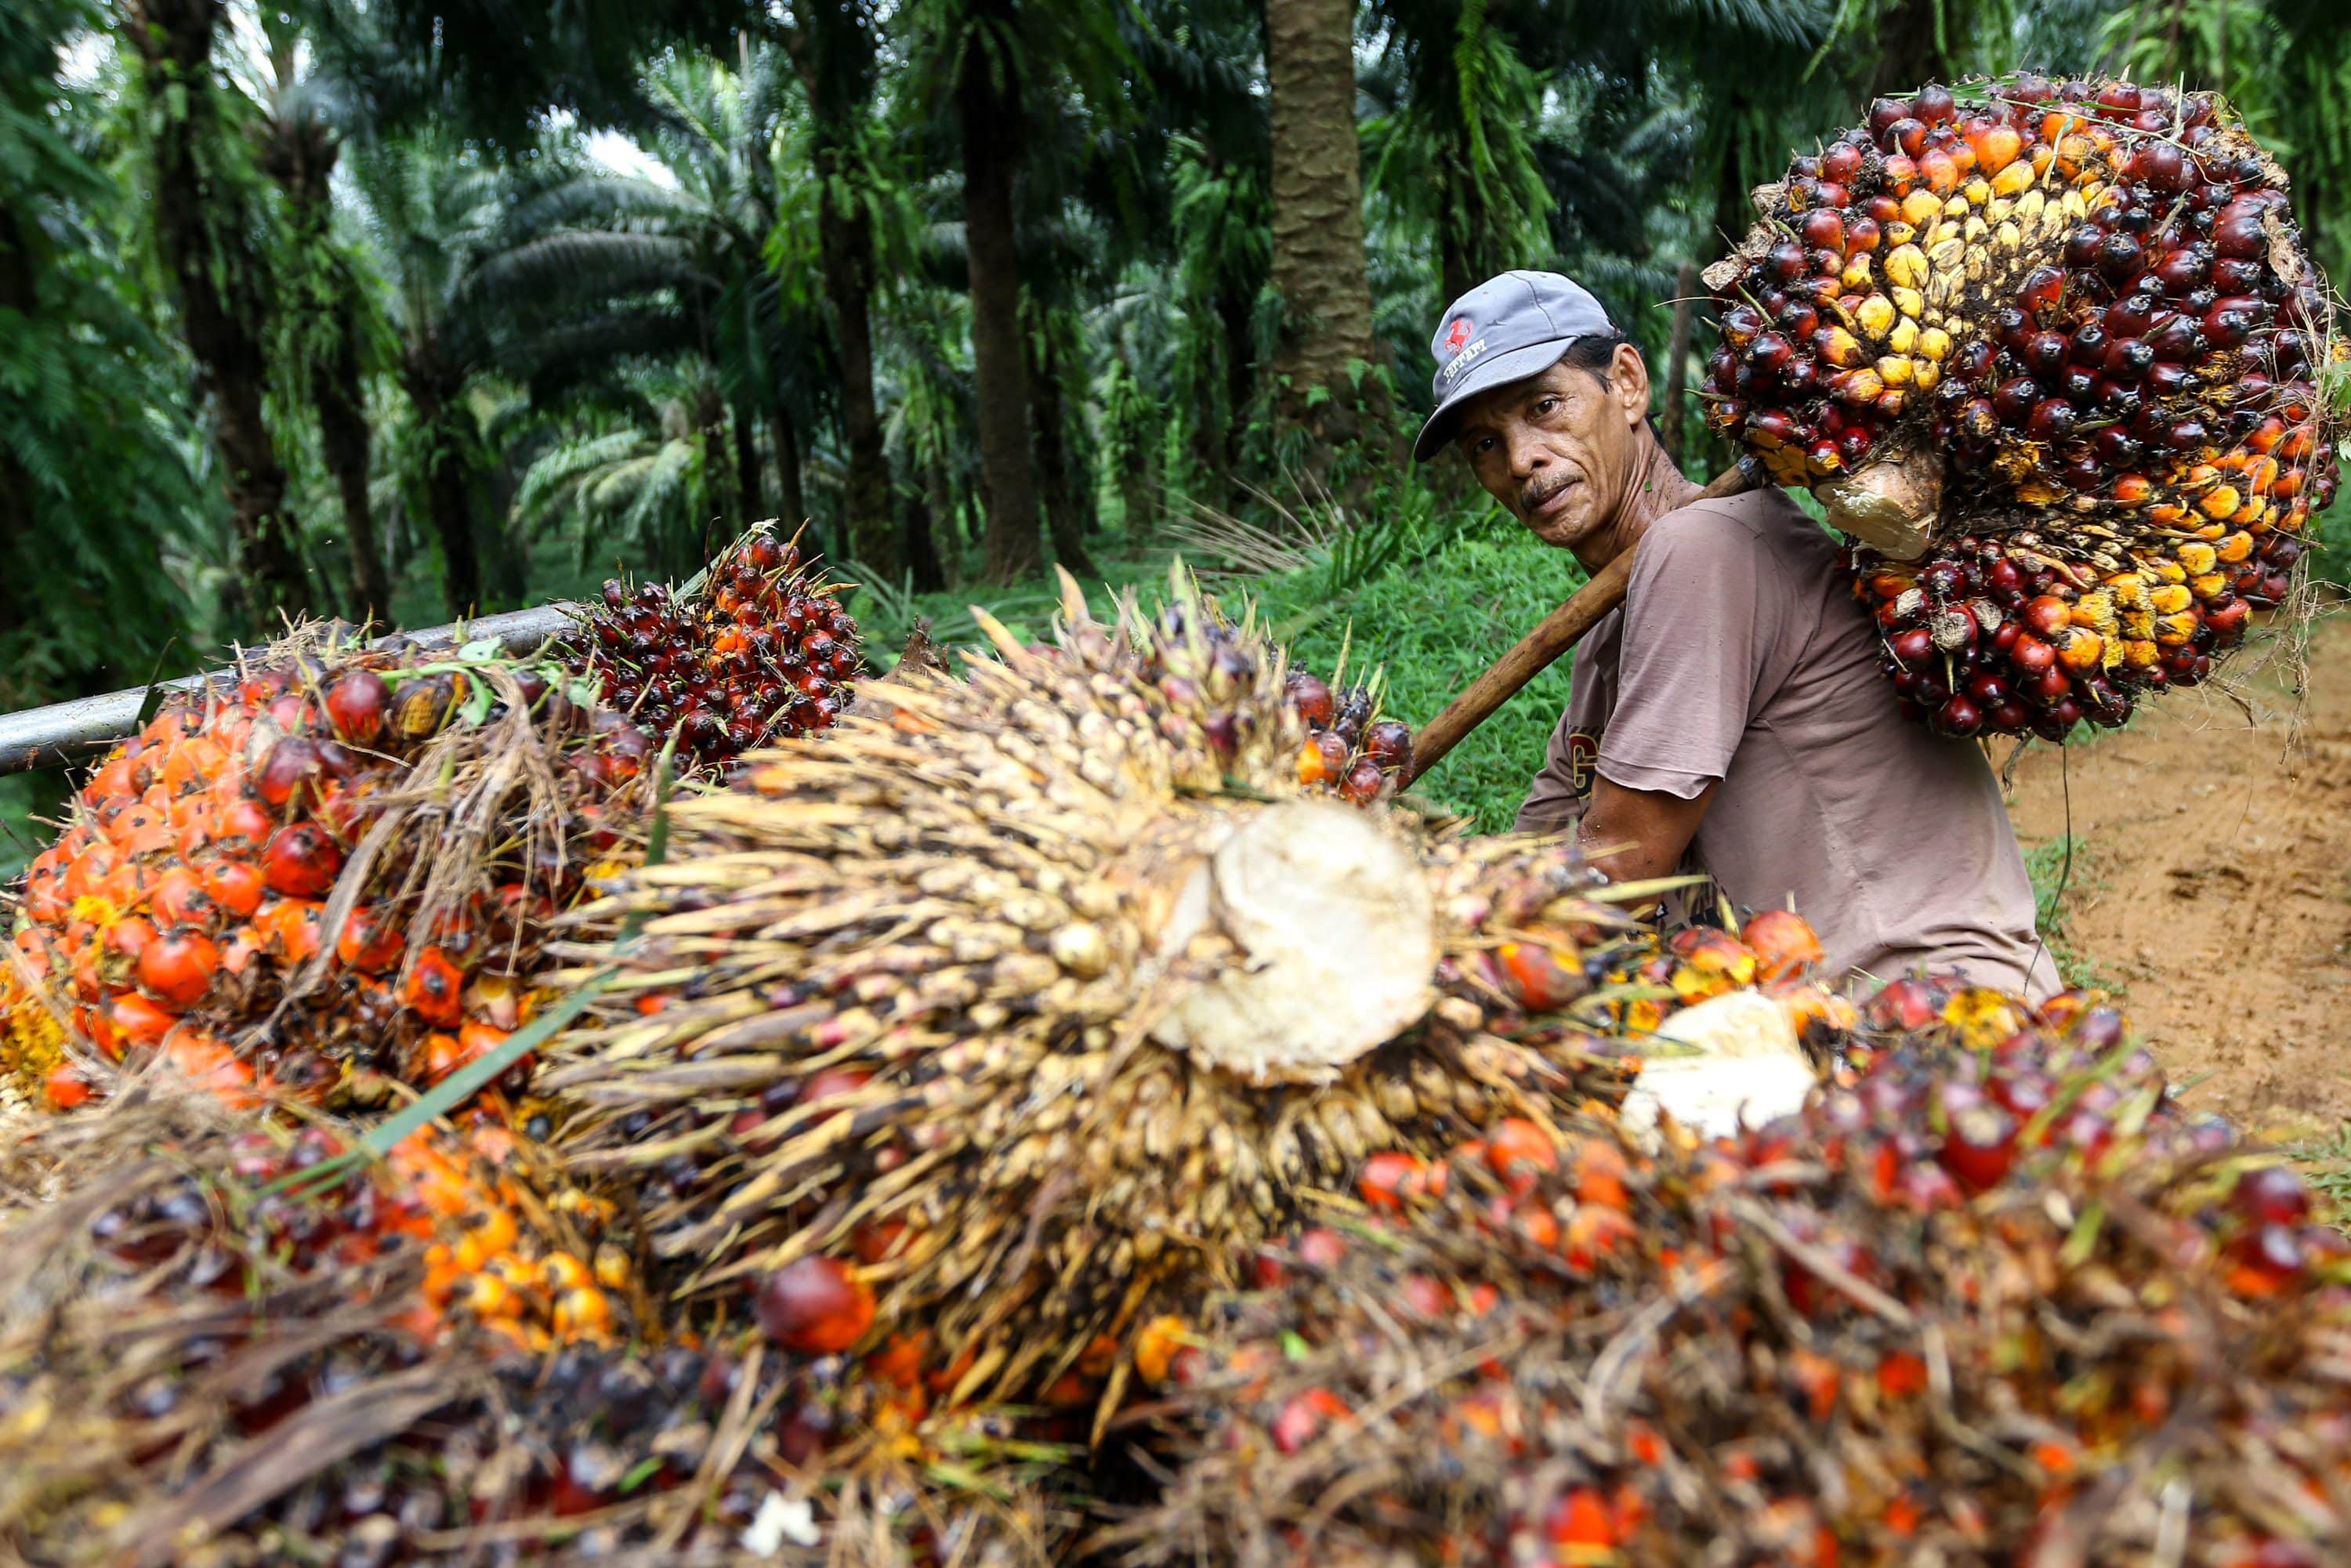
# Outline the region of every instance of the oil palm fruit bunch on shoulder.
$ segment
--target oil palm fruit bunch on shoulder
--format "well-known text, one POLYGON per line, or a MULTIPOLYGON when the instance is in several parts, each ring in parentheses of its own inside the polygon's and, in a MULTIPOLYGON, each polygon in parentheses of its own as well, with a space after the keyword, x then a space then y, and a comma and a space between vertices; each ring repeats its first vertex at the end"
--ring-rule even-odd
POLYGON ((1169 1478, 1159 1500, 1113 1533, 1123 1561, 1395 1564, 1834 1563, 2322 1564, 2351 1552, 2351 1380, 2338 1354, 2351 1315, 2351 1248, 2291 1166, 2171 1110, 2110 1009, 2066 996, 2040 1011, 1993 993, 1912 984, 1864 1008, 1850 1071, 1795 1115, 1733 1139, 1638 1147, 1602 1119, 1563 1123, 1557 1136, 1506 1121, 1412 1182, 1367 1181, 1352 1223, 1309 1228, 1262 1258, 1255 1293, 1150 1325, 1140 1362, 1176 1413, 1146 1439, 1169 1478))
POLYGON ((1884 664, 1911 712, 1951 735, 2032 733, 2060 740, 2079 722, 2119 726, 2140 696, 2203 681, 2245 634, 2248 616, 2289 596, 2308 519, 2334 498, 2341 363, 2329 297, 2301 242, 2280 168, 2214 98, 2119 82, 2051 81, 2030 76, 1877 100, 1862 124, 1755 194, 1761 219, 1738 252, 1707 271, 1721 313, 1722 340, 1711 361, 1710 418, 1782 484, 1810 487, 1853 544, 1856 591, 1884 633, 1884 664))
POLYGON ((772 738, 807 734, 828 727, 849 705, 863 668, 856 623, 841 604, 838 586, 826 581, 797 547, 763 524, 733 543, 684 591, 609 580, 585 612, 569 658, 573 668, 600 681, 606 700, 655 737, 677 736, 680 762, 708 773, 772 738))
POLYGON ((319 1102, 354 1088, 353 1071, 428 1084, 495 1047, 530 1013, 549 921, 582 896, 591 867, 632 856, 652 742, 557 665, 511 660, 479 648, 432 654, 391 640, 360 651, 304 636, 248 655, 238 674, 174 697, 99 767, 75 796, 66 830, 28 868, 1 984, 16 1081, 62 1108, 81 1103, 114 1064, 160 1051, 231 1097, 267 1089, 319 1102), (99 1060, 66 1060, 67 1028, 96 1047, 99 1060))
POLYGON ((1096 622, 1070 581, 1055 644, 1033 651, 983 617, 1004 662, 974 658, 964 682, 927 676, 882 688, 820 743, 784 747, 753 763, 734 788, 675 804, 667 862, 628 877, 595 917, 642 921, 642 936, 610 953, 629 977, 596 1028, 569 1035, 543 1085, 570 1113, 558 1143, 576 1170, 632 1173, 655 1254, 683 1293, 755 1309, 777 1344, 812 1356, 870 1348, 896 1329, 920 1330, 948 1398, 1073 1394, 1072 1375, 1116 1404, 1133 1331, 1164 1299, 1232 1278, 1234 1260, 1384 1149, 1431 1151, 1501 1114, 1548 1122, 1591 1098, 1620 1097, 1628 1076, 1587 1033, 1552 1023, 1583 998, 1622 926, 1567 845, 1433 839, 1409 814, 1310 798, 1294 765, 1306 737, 1278 650, 1219 626, 1214 607, 1179 578, 1166 612, 1096 622))

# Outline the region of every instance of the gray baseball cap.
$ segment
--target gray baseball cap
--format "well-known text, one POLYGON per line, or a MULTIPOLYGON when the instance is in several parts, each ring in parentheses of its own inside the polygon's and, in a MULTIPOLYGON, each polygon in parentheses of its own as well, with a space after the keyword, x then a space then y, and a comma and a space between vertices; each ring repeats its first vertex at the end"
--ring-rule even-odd
POLYGON ((1438 366, 1431 385, 1437 406, 1415 442, 1414 460, 1426 463, 1452 440, 1462 403, 1486 391, 1540 374, 1558 362, 1573 341, 1584 337, 1614 334, 1615 328, 1596 298, 1575 282, 1557 273, 1514 269, 1491 279, 1456 299, 1437 326, 1430 344, 1438 366))

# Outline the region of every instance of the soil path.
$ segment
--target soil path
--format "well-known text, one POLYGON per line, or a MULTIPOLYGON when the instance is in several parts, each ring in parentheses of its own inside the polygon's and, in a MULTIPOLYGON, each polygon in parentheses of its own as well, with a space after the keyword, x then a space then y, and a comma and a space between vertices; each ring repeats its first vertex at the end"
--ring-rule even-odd
POLYGON ((2276 678, 2255 678, 2252 719, 2217 694, 2180 693, 2155 705, 2130 728, 2061 756, 2045 747, 2029 751, 2017 769, 2011 814, 2027 846, 2055 841, 2067 829, 2067 791, 2077 851, 2062 915, 2064 943, 2102 982, 2121 989, 2133 1019, 2148 1033, 2175 1082, 2201 1077, 2188 1100, 2290 1137, 2333 1129, 2351 1119, 2351 625, 2339 617, 2316 629, 2298 746, 2288 750, 2292 695, 2276 678))

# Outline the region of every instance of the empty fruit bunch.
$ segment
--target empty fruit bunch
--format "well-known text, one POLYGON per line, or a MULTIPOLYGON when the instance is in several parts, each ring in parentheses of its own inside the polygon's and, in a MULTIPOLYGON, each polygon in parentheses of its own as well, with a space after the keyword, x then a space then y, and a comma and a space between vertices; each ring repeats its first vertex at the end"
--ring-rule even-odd
POLYGON ((993 625, 1005 663, 973 659, 967 678, 880 686, 821 743, 785 747, 756 762, 734 788, 676 804, 668 861, 631 876, 596 918, 642 917, 642 939, 614 954, 637 995, 559 1042, 543 1084, 565 1114, 558 1143, 579 1170, 633 1173, 658 1256, 685 1290, 757 1309, 778 1344, 811 1355, 872 1346, 898 1327, 919 1327, 952 1395, 1069 1393, 1075 1374, 1116 1403, 1130 1331, 1164 1296, 1227 1280, 1230 1257, 1283 1227, 1378 1150, 1434 1151, 1499 1114, 1549 1121, 1593 1097, 1620 1096, 1628 1075, 1568 1012, 1611 967, 1619 920, 1568 847, 1434 839, 1408 814, 1309 798, 1294 764, 1309 731, 1285 694, 1281 653, 1229 627, 1185 583, 1166 612, 1096 623, 1070 583, 1057 647, 1029 650, 993 625))
POLYGON ((676 734, 681 765, 710 771, 771 738, 806 734, 828 727, 849 704, 862 668, 857 626, 839 601, 838 591, 802 559, 796 543, 777 538, 765 525, 745 535, 719 555, 691 591, 609 580, 582 615, 580 633, 566 656, 574 669, 600 681, 605 700, 656 737, 676 734))
POLYGON ((1852 539, 1856 591, 1883 630, 1885 666, 1910 711, 1949 734, 2024 733, 2060 740, 2079 722, 2119 726, 2141 695, 2202 681, 2245 634, 2248 614, 2288 596, 2308 518, 2331 502, 2336 481, 2329 371, 2343 360, 2324 284, 2304 250, 2280 168, 2212 97, 2116 82, 2051 82, 2031 76, 1877 100, 1867 120, 1755 193, 1761 219, 1738 253, 1707 270, 1721 312, 1722 340, 1711 361, 1710 417, 1783 484, 1809 486, 1852 539))
POLYGON ((591 866, 632 857, 651 741, 559 669, 502 659, 431 656, 390 642, 360 652, 304 637, 250 655, 239 674, 170 701, 76 793, 66 831, 30 864, 5 979, 14 1071, 61 1107, 80 1103, 117 1063, 160 1051, 232 1097, 264 1087, 317 1101, 366 1090, 370 1073, 429 1084, 499 1043, 530 1014, 547 922, 581 897, 591 866), (60 1054, 66 1024, 96 1046, 101 1061, 68 1061, 60 1054))
POLYGON ((1256 1293, 1195 1320, 1155 1322, 1139 1360, 1180 1413, 1145 1437, 1175 1470, 1161 1501, 1119 1531, 1134 1562, 1511 1564, 2176 1563, 2233 1568, 2341 1562, 2351 1546, 2351 1381, 2340 1352, 2351 1316, 2351 1246, 2281 1159, 2236 1145, 2225 1125, 2180 1118, 2111 1009, 2067 994, 2034 1012, 2000 994, 1903 983, 1865 1006, 1843 1070, 1797 1116, 1711 1145, 1671 1134, 1651 1153, 1601 1119, 1568 1124, 1562 1138, 1507 1122, 1412 1182, 1366 1182, 1364 1210, 1265 1255, 1256 1293))

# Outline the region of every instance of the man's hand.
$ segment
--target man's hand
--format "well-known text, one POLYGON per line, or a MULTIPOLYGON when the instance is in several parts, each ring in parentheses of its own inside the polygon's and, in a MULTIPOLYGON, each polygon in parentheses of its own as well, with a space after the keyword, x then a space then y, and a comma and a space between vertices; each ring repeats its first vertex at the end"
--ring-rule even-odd
POLYGON ((1695 799, 1684 800, 1667 792, 1634 789, 1600 777, 1593 781, 1592 802, 1582 817, 1577 841, 1590 862, 1620 883, 1671 875, 1677 869, 1720 781, 1709 781, 1695 799))

